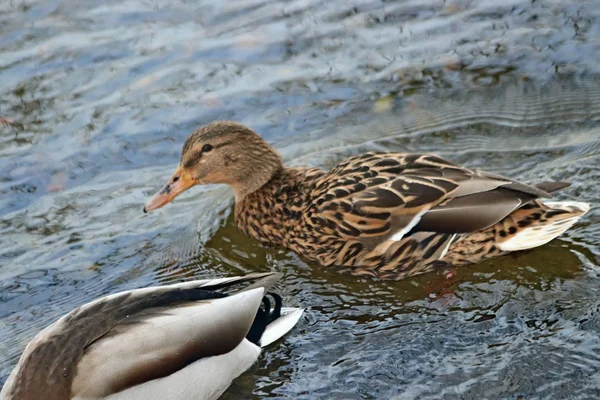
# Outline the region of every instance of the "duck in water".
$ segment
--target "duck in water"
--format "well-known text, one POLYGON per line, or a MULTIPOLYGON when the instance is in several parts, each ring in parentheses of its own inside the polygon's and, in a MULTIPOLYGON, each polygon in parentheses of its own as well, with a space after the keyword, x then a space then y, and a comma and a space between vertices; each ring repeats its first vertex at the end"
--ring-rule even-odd
POLYGON ((464 168, 433 154, 384 153, 370 152, 346 159, 329 171, 313 168, 285 167, 279 153, 250 128, 236 122, 220 121, 199 128, 188 137, 183 147, 180 164, 166 186, 149 201, 143 211, 148 212, 163 206, 194 185, 205 184, 227 184, 233 188, 235 195, 235 219, 238 226, 248 235, 263 242, 286 247, 308 260, 323 265, 349 268, 353 274, 373 276, 383 279, 400 279, 428 272, 440 266, 456 266, 474 263, 490 258, 543 245, 565 232, 589 210, 589 203, 569 201, 550 201, 551 194, 570 185, 563 182, 543 182, 532 186, 495 174, 464 168))

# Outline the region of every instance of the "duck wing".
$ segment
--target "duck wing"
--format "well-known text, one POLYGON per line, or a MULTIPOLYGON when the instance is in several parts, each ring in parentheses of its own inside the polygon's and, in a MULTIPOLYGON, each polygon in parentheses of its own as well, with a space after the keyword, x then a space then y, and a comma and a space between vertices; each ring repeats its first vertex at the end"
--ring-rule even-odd
POLYGON ((500 175, 491 174, 460 167, 438 156, 427 154, 379 153, 369 153, 346 160, 317 181, 315 188, 315 199, 318 209, 312 220, 329 234, 348 240, 358 240, 366 247, 371 249, 388 240, 398 241, 410 234, 417 232, 458 233, 474 232, 493 225, 522 205, 539 197, 550 197, 549 193, 539 188, 523 184, 500 175))
MULTIPOLYGON (((261 348, 245 339, 252 326, 265 293, 278 278, 278 274, 266 273, 241 277, 194 281, 171 285, 132 290, 115 294, 93 301, 74 310, 43 330, 30 342, 6 384, 0 398, 43 398, 49 400, 80 398, 101 398, 129 391, 137 385, 167 377, 199 360, 207 360, 213 370, 221 364, 212 380, 199 376, 186 383, 195 389, 182 389, 177 393, 188 393, 189 397, 172 398, 214 398, 209 394, 222 393, 232 380, 255 361, 261 348), (229 356, 226 366, 219 363, 219 356, 229 356)), ((141 398, 131 395, 126 398, 141 398)))

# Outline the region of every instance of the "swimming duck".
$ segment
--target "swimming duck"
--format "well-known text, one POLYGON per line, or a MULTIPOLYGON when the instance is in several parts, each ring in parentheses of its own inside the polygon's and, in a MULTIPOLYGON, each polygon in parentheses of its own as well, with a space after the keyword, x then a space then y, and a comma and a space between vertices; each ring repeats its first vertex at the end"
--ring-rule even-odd
POLYGON ((231 185, 235 194, 235 219, 239 227, 248 235, 261 241, 289 248, 308 260, 327 266, 345 267, 357 275, 365 275, 388 279, 400 279, 431 271, 440 266, 455 266, 480 262, 485 259, 540 246, 562 234, 590 209, 584 202, 550 201, 551 193, 570 185, 563 182, 545 182, 532 186, 498 175, 462 167, 433 154, 384 153, 370 152, 346 159, 327 172, 317 168, 286 168, 279 153, 250 128, 235 122, 220 121, 199 128, 188 137, 183 147, 180 164, 166 186, 155 195, 143 210, 147 212, 163 206, 194 185, 215 183, 231 185))
POLYGON ((164 400, 216 399, 224 392, 233 380, 251 366, 257 359, 262 347, 269 345, 291 330, 304 310, 282 307, 281 296, 269 292, 274 300, 273 310, 267 293, 280 276, 271 272, 244 276, 209 280, 196 280, 183 283, 132 290, 110 295, 88 303, 70 312, 37 334, 26 348, 0 393, 1 400, 123 399, 164 400))

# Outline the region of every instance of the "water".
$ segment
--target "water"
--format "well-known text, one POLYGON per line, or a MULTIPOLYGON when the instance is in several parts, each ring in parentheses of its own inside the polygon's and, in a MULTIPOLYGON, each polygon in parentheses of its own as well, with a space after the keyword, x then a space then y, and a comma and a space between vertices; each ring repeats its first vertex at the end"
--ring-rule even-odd
POLYGON ((595 1, 436 1, 233 1, 12 1, 0 2, 0 115, 15 124, 0 123, 0 384, 5 380, 27 342, 42 328, 81 303, 115 291, 186 279, 274 270, 286 274, 282 290, 287 303, 308 308, 305 317, 290 336, 264 353, 259 362, 232 385, 224 398, 382 398, 386 399, 593 398, 600 396, 600 244, 600 166, 600 8, 595 1), (283 249, 266 248, 238 232, 231 218, 232 192, 224 187, 196 188, 158 212, 143 215, 142 205, 171 175, 185 137, 197 126, 218 119, 234 119, 250 125, 281 150, 289 164, 330 167, 347 155, 374 149, 435 152, 462 164, 504 174, 528 182, 555 179, 574 183, 559 198, 591 202, 594 209, 563 238, 534 251, 400 282, 377 282, 310 265, 283 249))

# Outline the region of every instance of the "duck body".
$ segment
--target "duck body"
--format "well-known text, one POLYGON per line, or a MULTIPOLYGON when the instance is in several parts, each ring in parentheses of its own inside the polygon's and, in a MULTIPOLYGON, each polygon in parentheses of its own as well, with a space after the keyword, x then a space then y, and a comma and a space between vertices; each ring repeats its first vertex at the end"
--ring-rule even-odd
POLYGON ((236 122, 220 121, 200 128, 187 139, 182 152, 180 165, 167 186, 148 203, 145 212, 159 208, 195 184, 224 183, 233 187, 236 196, 235 219, 239 227, 248 235, 261 241, 289 248, 308 260, 327 266, 345 267, 355 274, 390 279, 400 279, 430 271, 439 266, 471 264, 510 252, 529 249, 545 244, 564 232, 589 210, 589 205, 582 202, 548 202, 554 192, 570 185, 563 182, 545 182, 532 186, 498 175, 462 167, 433 154, 381 153, 371 152, 346 159, 329 171, 312 168, 285 168, 278 152, 252 130, 236 122))
POLYGON ((233 380, 251 366, 257 359, 263 346, 270 344, 291 329, 302 314, 302 310, 281 308, 281 297, 275 295, 275 307, 272 312, 266 293, 280 276, 273 274, 256 274, 242 277, 194 281, 171 285, 132 290, 104 297, 77 308, 43 330, 29 343, 0 393, 1 400, 41 399, 52 400, 77 399, 172 399, 216 399, 224 392, 233 380))
POLYGON ((588 210, 587 204, 570 202, 547 205, 539 199, 552 197, 549 192, 569 186, 561 182, 548 182, 535 187, 523 184, 505 177, 463 168, 432 154, 369 153, 347 159, 328 172, 317 169, 293 168, 285 169, 260 189, 235 204, 235 221, 245 233, 261 241, 287 247, 309 260, 328 266, 349 267, 354 274, 375 276, 384 279, 399 279, 431 271, 435 267, 476 263, 485 259, 540 245, 563 232, 588 210), (527 229, 537 228, 542 237, 527 242, 528 236, 517 246, 509 241, 527 229))

